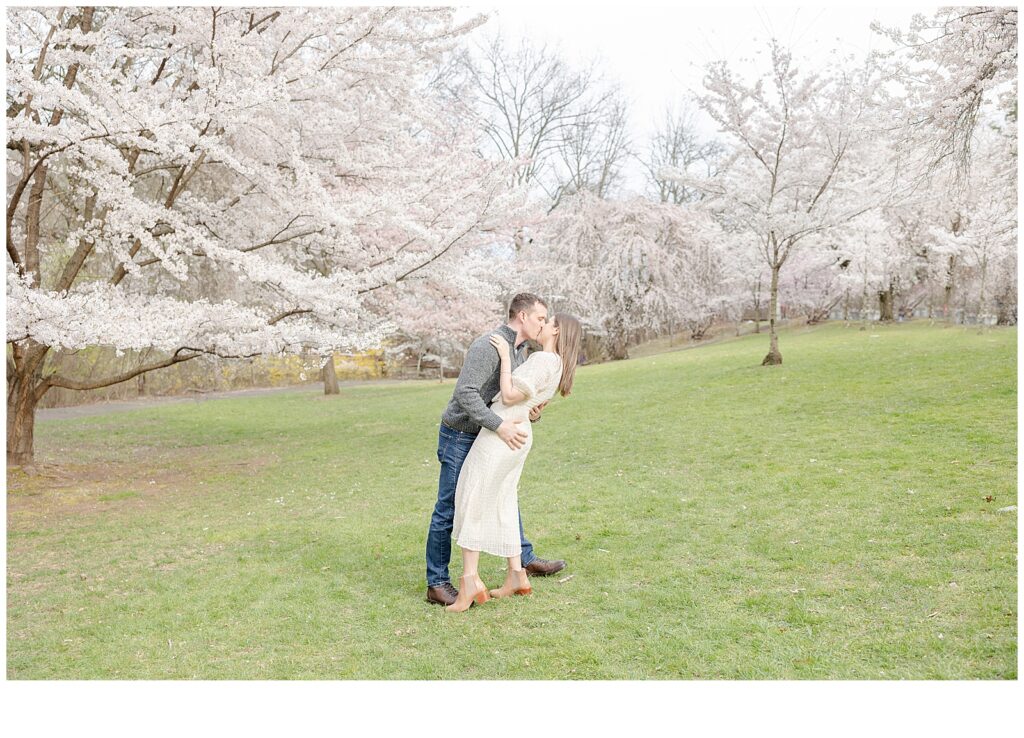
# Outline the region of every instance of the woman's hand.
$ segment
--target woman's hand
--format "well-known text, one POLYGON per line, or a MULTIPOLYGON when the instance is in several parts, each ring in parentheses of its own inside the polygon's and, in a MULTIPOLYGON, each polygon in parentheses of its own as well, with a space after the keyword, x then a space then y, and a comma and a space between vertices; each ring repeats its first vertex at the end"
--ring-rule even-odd
MULTIPOLYGON (((490 343, 497 350, 500 360, 499 383, 502 401, 507 407, 526 399, 526 395, 512 386, 510 355, 510 349, 508 341, 501 334, 491 334, 490 343)), ((508 439, 503 438, 508 444, 508 439)))
POLYGON ((495 347, 503 364, 510 361, 510 352, 509 345, 506 339, 499 334, 492 334, 490 337, 490 344, 495 347))

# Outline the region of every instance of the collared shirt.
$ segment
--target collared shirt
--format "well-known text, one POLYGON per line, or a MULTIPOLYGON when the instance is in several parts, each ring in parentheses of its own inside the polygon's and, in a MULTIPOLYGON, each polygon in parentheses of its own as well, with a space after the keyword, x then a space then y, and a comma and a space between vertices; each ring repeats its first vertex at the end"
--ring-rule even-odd
POLYGON ((496 350, 490 343, 490 336, 495 333, 502 335, 510 345, 511 371, 525 361, 525 340, 518 345, 514 345, 517 332, 507 325, 503 325, 476 338, 467 351, 465 360, 450 401, 442 415, 442 422, 453 429, 472 434, 478 433, 482 426, 495 432, 503 420, 489 408, 493 399, 500 391, 500 358, 496 350))

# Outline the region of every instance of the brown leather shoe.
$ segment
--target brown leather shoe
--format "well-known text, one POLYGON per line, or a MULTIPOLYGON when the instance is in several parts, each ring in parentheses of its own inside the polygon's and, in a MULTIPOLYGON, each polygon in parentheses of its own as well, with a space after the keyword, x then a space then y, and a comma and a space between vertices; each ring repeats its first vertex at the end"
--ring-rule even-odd
POLYGON ((454 603, 458 595, 458 591, 450 582, 446 582, 438 586, 427 588, 427 593, 426 597, 427 601, 433 604, 450 605, 454 603))
POLYGON ((560 571, 566 567, 566 562, 563 560, 547 560, 536 558, 523 568, 532 576, 550 576, 560 571))

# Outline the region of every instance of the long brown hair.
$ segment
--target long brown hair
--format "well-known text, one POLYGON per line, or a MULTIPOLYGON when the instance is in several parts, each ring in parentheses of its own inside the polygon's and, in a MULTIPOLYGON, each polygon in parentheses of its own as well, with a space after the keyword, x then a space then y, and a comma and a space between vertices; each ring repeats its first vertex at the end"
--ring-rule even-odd
POLYGON ((557 391, 564 397, 568 396, 571 392, 572 387, 582 341, 583 330, 581 324, 577 318, 565 313, 557 313, 554 317, 554 323, 559 329, 556 342, 556 352, 562 360, 562 372, 557 391))

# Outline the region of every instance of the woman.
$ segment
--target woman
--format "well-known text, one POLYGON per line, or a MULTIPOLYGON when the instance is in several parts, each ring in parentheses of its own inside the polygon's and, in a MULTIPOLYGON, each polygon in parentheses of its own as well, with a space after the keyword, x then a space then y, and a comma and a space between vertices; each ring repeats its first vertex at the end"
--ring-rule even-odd
MULTIPOLYGON (((493 432, 485 428, 480 431, 462 467, 456 487, 453 538, 462 549, 464 573, 460 580, 459 593, 455 602, 445 609, 455 612, 464 612, 475 602, 484 602, 493 597, 531 594, 531 588, 520 558, 521 551, 517 489, 524 463, 532 444, 532 430, 529 423, 523 423, 529 435, 525 444, 519 450, 512 450, 493 432), (507 558, 508 569, 503 587, 488 592, 478 574, 479 551, 507 558)), ((533 353, 512 374, 508 341, 496 334, 490 339, 500 356, 500 394, 495 396, 491 409, 505 420, 526 420, 531 408, 547 401, 558 391, 563 397, 570 395, 582 337, 580 322, 571 315, 559 313, 543 327, 538 338, 543 350, 533 353)))

